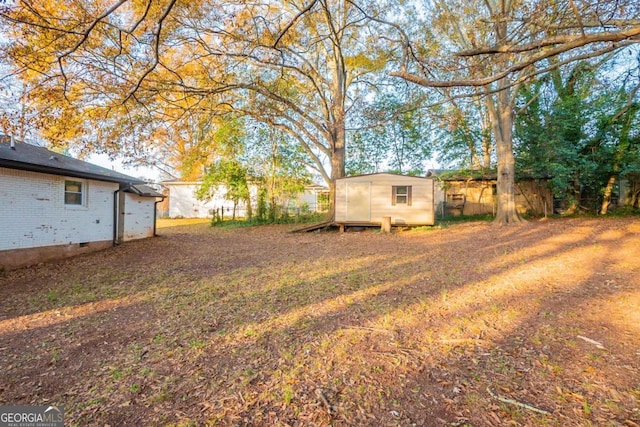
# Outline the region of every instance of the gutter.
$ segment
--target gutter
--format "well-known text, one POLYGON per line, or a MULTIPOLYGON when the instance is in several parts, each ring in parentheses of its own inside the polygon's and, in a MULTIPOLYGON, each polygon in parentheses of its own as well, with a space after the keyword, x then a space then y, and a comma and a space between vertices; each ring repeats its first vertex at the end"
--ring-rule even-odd
POLYGON ((153 231, 153 237, 158 237, 157 230, 157 224, 156 226, 157 218, 157 213, 158 209, 157 208, 158 204, 164 202, 164 200, 168 197, 164 195, 160 196, 160 200, 156 200, 154 203, 154 212, 153 231))

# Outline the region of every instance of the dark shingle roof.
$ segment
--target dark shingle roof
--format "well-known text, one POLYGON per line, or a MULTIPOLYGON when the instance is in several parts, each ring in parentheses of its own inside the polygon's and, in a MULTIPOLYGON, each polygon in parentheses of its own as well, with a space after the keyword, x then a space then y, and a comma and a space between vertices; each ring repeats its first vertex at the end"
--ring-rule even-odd
POLYGON ((151 187, 147 185, 134 185, 128 188, 124 191, 143 197, 155 197, 166 198, 167 196, 160 193, 151 187))
POLYGON ((15 149, 11 148, 10 138, 0 134, 0 167, 36 172, 112 182, 123 184, 144 184, 142 180, 105 168, 54 152, 45 148, 21 142, 15 142, 15 149))

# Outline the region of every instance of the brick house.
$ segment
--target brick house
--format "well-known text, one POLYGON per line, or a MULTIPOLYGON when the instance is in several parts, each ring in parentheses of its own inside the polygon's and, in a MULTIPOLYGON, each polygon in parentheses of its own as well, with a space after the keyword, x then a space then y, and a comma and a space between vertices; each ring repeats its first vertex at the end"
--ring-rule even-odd
POLYGON ((126 241, 155 236, 155 204, 164 197, 138 179, 51 151, 45 148, 23 143, 17 143, 7 136, 0 136, 0 269, 11 269, 101 249, 126 241))

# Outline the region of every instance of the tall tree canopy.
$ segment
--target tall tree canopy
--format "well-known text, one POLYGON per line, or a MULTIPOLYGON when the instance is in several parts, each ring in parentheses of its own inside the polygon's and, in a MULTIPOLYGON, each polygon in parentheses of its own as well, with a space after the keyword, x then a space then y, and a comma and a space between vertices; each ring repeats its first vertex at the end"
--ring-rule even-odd
POLYGON ((420 33, 414 40, 412 32, 396 27, 405 39, 406 49, 401 69, 391 74, 422 86, 447 89, 446 96, 453 97, 481 95, 485 97, 497 154, 498 178, 498 208, 496 223, 521 222, 515 207, 515 163, 513 148, 514 107, 519 85, 529 79, 563 65, 618 50, 627 45, 640 41, 640 4, 608 0, 595 1, 565 0, 553 2, 542 0, 472 0, 463 3, 447 0, 434 0, 425 6, 423 13, 430 25, 420 28, 420 33))
MULTIPOLYGON (((353 152, 381 146, 395 155, 386 163, 399 170, 414 169, 412 161, 430 154, 423 139, 428 133, 418 109, 397 108, 407 100, 392 96, 387 89, 374 96, 370 88, 389 84, 383 79, 395 65, 392 75, 424 87, 437 88, 441 101, 451 103, 438 111, 447 120, 454 148, 470 149, 469 165, 488 166, 494 146, 498 169, 498 223, 520 222, 515 206, 513 131, 516 100, 521 83, 560 67, 621 49, 640 40, 640 6, 637 2, 570 0, 490 0, 410 2, 392 0, 376 3, 353 0, 310 0, 250 2, 239 0, 69 0, 61 3, 37 0, 0 2, 0 56, 25 86, 23 102, 38 111, 39 124, 48 140, 86 144, 98 150, 133 158, 153 156, 161 160, 168 152, 181 161, 194 162, 219 148, 207 126, 220 126, 226 115, 245 116, 288 134, 304 150, 308 164, 333 187, 335 179, 345 175, 348 127, 352 124, 353 152), (375 108, 396 112, 383 118, 375 108), (365 111, 370 119, 352 118, 365 111), (384 127, 366 121, 380 119, 384 127), (471 96, 472 104, 460 101, 471 96)), ((372 165, 361 161, 352 163, 361 169, 372 165)))
POLYGON ((364 9, 347 0, 280 1, 257 3, 229 0, 204 1, 152 0, 70 0, 62 4, 42 1, 9 3, 2 9, 3 33, 10 42, 2 45, 2 54, 13 64, 13 70, 31 87, 30 98, 44 106, 41 113, 50 120, 45 135, 50 139, 68 141, 80 139, 105 152, 124 151, 133 156, 148 151, 159 122, 173 123, 208 110, 216 114, 239 113, 289 133, 305 150, 315 170, 330 184, 345 174, 345 127, 347 112, 358 96, 366 93, 357 87, 366 84, 367 74, 382 71, 385 65, 384 50, 379 48, 383 42, 366 17, 379 14, 373 5, 364 9))

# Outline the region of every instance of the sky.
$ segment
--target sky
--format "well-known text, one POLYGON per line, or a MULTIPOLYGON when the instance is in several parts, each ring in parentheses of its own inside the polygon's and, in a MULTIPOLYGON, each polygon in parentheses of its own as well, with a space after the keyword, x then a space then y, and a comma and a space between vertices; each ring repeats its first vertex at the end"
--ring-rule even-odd
POLYGON ((107 154, 93 154, 84 160, 90 163, 125 174, 148 181, 155 182, 160 182, 160 172, 156 169, 147 167, 124 165, 120 159, 111 160, 107 154))

